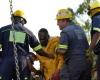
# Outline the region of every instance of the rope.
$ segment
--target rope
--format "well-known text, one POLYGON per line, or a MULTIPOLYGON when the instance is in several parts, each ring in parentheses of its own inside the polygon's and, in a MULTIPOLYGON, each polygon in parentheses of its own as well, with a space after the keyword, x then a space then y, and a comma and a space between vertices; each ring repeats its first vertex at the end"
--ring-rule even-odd
POLYGON ((16 72, 17 80, 21 80, 20 79, 19 66, 18 63, 18 57, 16 45, 15 39, 15 35, 14 22, 14 18, 12 14, 13 14, 13 9, 12 0, 9 0, 10 6, 10 12, 12 24, 11 26, 12 26, 13 39, 13 43, 14 51, 14 55, 16 68, 16 72))

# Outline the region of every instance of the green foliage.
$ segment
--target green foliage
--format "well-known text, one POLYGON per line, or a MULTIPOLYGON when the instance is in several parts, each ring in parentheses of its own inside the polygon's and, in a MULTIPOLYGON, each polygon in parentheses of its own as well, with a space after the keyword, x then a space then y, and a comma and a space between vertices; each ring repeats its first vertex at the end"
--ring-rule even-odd
POLYGON ((85 20, 85 25, 82 27, 87 31, 91 30, 90 29, 91 24, 90 23, 88 19, 86 22, 85 20))
POLYGON ((90 0, 84 0, 84 2, 83 3, 79 5, 79 7, 76 12, 75 15, 75 16, 79 18, 80 20, 81 21, 86 25, 82 26, 84 30, 85 29, 87 31, 91 30, 90 29, 90 23, 89 19, 85 21, 83 20, 82 20, 81 16, 83 15, 87 15, 88 10, 89 6, 90 0))
POLYGON ((81 4, 80 5, 76 12, 76 14, 83 14, 88 11, 90 0, 83 0, 85 1, 81 4))

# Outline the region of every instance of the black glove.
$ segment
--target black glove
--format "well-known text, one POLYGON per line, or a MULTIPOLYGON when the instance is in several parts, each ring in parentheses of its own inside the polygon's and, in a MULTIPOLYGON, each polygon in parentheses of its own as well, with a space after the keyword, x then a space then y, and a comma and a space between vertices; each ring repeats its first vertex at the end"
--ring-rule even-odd
POLYGON ((42 75, 42 72, 39 70, 37 70, 35 74, 36 75, 42 75))

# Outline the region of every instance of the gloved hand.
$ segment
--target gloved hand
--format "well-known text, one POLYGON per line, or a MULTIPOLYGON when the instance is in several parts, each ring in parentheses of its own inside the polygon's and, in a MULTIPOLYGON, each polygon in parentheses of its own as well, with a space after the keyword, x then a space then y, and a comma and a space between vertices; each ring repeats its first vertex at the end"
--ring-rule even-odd
POLYGON ((89 50, 86 50, 86 53, 87 61, 93 63, 93 51, 91 49, 87 49, 89 50))
POLYGON ((35 73, 35 75, 42 75, 42 72, 39 70, 38 69, 35 73))

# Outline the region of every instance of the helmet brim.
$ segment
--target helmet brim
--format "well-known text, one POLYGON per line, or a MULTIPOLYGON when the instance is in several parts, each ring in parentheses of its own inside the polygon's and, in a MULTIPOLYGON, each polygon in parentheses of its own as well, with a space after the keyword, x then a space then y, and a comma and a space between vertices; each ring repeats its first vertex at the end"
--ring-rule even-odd
POLYGON ((22 17, 24 21, 24 25, 25 23, 26 25, 27 21, 26 19, 22 17))
POLYGON ((14 16, 13 14, 13 17, 19 17, 23 19, 25 25, 27 22, 27 21, 24 17, 18 16, 14 16))
POLYGON ((93 10, 100 9, 100 7, 95 7, 97 8, 89 9, 88 14, 89 16, 91 14, 93 10))

